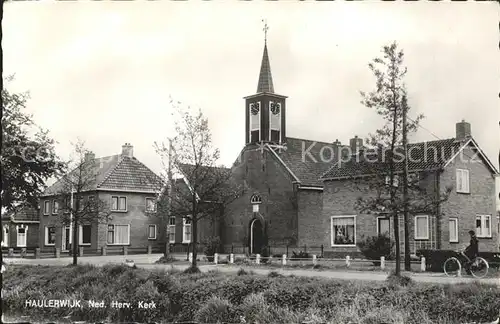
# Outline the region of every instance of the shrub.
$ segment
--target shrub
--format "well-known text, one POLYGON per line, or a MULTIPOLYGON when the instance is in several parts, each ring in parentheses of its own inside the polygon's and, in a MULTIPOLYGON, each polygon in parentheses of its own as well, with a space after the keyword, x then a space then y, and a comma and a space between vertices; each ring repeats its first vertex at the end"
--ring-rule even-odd
POLYGON ((395 272, 391 272, 387 278, 386 280, 388 281, 390 287, 391 286, 406 286, 410 285, 413 281, 410 277, 403 275, 400 274, 399 276, 395 275, 395 272))
POLYGON ((218 252, 221 242, 219 237, 209 237, 204 243, 204 252, 207 258, 208 263, 209 262, 213 262, 214 260, 214 254, 218 252))
POLYGON ((272 271, 268 273, 268 277, 272 278, 279 277, 283 277, 285 276, 281 274, 276 271, 272 271))
POLYGON ((179 260, 170 255, 166 256, 168 257, 163 256, 158 260, 154 263, 161 264, 163 264, 172 263, 179 260))
POLYGON ((417 256, 421 257, 425 257, 426 267, 426 271, 437 272, 443 272, 443 266, 445 261, 449 258, 453 256, 457 256, 457 252, 452 250, 439 250, 424 249, 416 251, 417 256))
POLYGON ((386 260, 392 259, 391 251, 392 251, 393 242, 391 242, 390 237, 381 233, 380 235, 366 238, 362 238, 357 245, 363 255, 369 260, 377 260, 373 262, 376 266, 380 265, 380 257, 384 256, 386 260))
POLYGON ((252 275, 256 274, 251 270, 247 271, 245 269, 241 268, 240 268, 237 273, 238 276, 248 275, 252 275))
POLYGON ((292 256, 290 258, 291 260, 304 259, 312 259, 312 257, 309 253, 301 251, 300 250, 297 254, 295 251, 292 251, 292 256))
POLYGON ((215 296, 213 296, 208 300, 206 304, 197 311, 195 315, 195 320, 202 323, 232 323, 236 322, 236 313, 232 304, 228 301, 215 296))
POLYGON ((185 274, 194 274, 201 273, 201 270, 197 267, 195 267, 191 265, 192 266, 190 266, 182 272, 185 274))

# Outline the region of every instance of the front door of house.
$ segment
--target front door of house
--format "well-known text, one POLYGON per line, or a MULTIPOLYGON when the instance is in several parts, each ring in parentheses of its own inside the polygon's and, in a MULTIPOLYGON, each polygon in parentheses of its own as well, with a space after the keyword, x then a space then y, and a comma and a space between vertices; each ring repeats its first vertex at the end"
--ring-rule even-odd
POLYGON ((70 249, 70 245, 71 241, 70 242, 71 235, 70 228, 69 226, 65 226, 63 229, 62 234, 62 238, 61 242, 62 242, 61 246, 61 250, 63 251, 67 251, 70 249))
POLYGON ((250 241, 251 253, 254 254, 262 254, 262 248, 264 244, 264 233, 263 226, 262 222, 258 219, 254 219, 251 223, 250 230, 250 241))
POLYGON ((25 227, 18 227, 17 232, 17 246, 20 247, 26 247, 26 232, 27 228, 25 227))

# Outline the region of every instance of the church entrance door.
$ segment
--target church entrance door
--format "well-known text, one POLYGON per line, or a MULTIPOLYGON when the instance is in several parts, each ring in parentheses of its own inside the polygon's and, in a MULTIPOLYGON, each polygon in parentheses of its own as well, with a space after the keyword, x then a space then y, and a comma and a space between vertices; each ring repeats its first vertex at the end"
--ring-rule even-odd
POLYGON ((251 254, 262 254, 262 248, 264 244, 264 234, 263 225, 259 219, 254 219, 251 221, 250 228, 250 242, 251 254))

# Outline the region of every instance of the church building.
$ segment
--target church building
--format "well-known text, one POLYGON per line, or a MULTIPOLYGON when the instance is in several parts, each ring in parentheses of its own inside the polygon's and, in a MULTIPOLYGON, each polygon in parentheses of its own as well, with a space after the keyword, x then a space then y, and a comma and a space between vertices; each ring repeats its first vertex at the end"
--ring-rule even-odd
MULTIPOLYGON (((275 92, 266 41, 264 48, 256 93, 244 98, 245 123, 244 132, 245 144, 231 169, 234 177, 246 187, 245 193, 226 208, 220 231, 223 250, 227 252, 237 247, 245 247, 245 252, 255 254, 270 250, 271 254, 284 253, 287 246, 296 251, 305 249, 316 254, 320 252, 325 256, 355 256, 360 254, 357 244, 365 237, 386 233, 393 237, 394 221, 386 215, 362 214, 355 208, 356 199, 364 193, 357 192, 348 186, 354 176, 358 177, 371 176, 366 171, 366 163, 352 158, 346 164, 345 159, 369 151, 363 145, 363 140, 355 136, 349 140, 349 145, 342 145, 339 141, 323 142, 286 136, 287 96, 275 92)), ((421 183, 438 197, 445 187, 452 187, 448 200, 432 207, 424 213, 410 216, 410 250, 413 255, 419 249, 457 249, 459 245, 468 243, 468 231, 474 229, 479 239, 479 250, 484 251, 495 251, 499 249, 499 222, 495 210, 495 178, 498 173, 471 135, 470 123, 462 121, 456 124, 456 135, 452 138, 412 144, 414 151, 422 152, 415 163, 409 165, 409 171, 419 177, 421 183), (462 157, 475 157, 473 161, 462 157), (434 152, 440 152, 434 159, 434 152)), ((402 173, 402 167, 398 164, 396 173, 402 173)), ((400 222, 400 237, 404 238, 400 222)))

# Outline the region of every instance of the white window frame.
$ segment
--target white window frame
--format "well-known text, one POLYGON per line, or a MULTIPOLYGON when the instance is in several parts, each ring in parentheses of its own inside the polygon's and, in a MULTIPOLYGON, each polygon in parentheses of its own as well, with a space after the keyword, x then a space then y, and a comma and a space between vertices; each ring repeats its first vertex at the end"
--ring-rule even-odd
POLYGON ((17 247, 26 247, 27 245, 27 237, 28 225, 16 225, 16 243, 17 247), (23 229, 25 230, 24 237, 24 244, 19 244, 19 229, 23 229))
POLYGON ((492 216, 490 215, 476 215, 476 223, 478 218, 480 218, 481 222, 481 233, 477 232, 477 226, 476 229, 476 236, 479 238, 492 238, 492 216), (486 222, 484 221, 488 218, 489 220, 489 235, 484 235, 483 233, 486 228, 485 225, 486 222))
POLYGON ((128 210, 128 201, 126 196, 122 196, 114 195, 112 196, 111 197, 111 211, 116 212, 127 212, 128 210), (121 205, 120 206, 120 202, 123 197, 125 200, 125 209, 120 209, 121 205), (116 198, 117 198, 117 209, 114 209, 113 206, 113 199, 116 198))
POLYGON ((191 221, 190 224, 186 224, 187 222, 187 218, 183 217, 183 232, 182 243, 191 243, 193 234, 192 231, 192 220, 189 221, 191 221), (189 226, 191 230, 191 236, 189 240, 186 239, 186 228, 189 226))
POLYGON ((260 101, 256 102, 253 102, 249 103, 248 107, 249 115, 249 141, 250 143, 252 138, 251 135, 252 131, 254 131, 258 129, 252 129, 252 124, 251 120, 252 116, 251 107, 252 104, 257 104, 259 108, 259 112, 257 116, 258 116, 259 123, 258 132, 259 130, 259 143, 262 139, 261 132, 262 132, 261 117, 262 108, 261 103, 260 101))
POLYGON ((106 228, 106 244, 108 245, 119 246, 130 245, 130 224, 108 224, 106 228), (114 239, 114 243, 109 243, 107 239, 108 237, 108 231, 109 233, 108 226, 111 225, 113 226, 113 234, 114 236, 116 232, 115 229, 116 226, 126 226, 128 227, 127 234, 127 243, 116 243, 115 237, 113 237, 114 239))
POLYGON ((157 238, 157 225, 155 224, 148 224, 148 230, 147 237, 148 235, 148 240, 156 240, 157 238), (154 227, 154 237, 150 237, 150 228, 153 227, 154 227))
POLYGON ((9 226, 7 225, 3 225, 2 228, 3 233, 2 247, 8 247, 9 245, 9 239, 10 241, 9 232, 9 226))
POLYGON ((414 239, 417 240, 429 240, 429 234, 430 230, 429 225, 429 216, 427 215, 416 215, 414 218, 414 239), (425 218, 426 220, 427 235, 425 236, 418 236, 417 233, 417 219, 419 218, 425 218))
POLYGON ((176 217, 173 216, 169 217, 169 243, 175 243, 175 237, 176 231, 175 218, 176 217), (170 222, 173 218, 174 224, 172 224, 174 225, 170 224, 170 222), (172 235, 172 227, 173 229, 173 234, 175 235, 172 235))
POLYGON ((330 224, 331 242, 331 246, 334 247, 356 247, 357 240, 356 238, 357 232, 357 228, 356 223, 357 215, 336 215, 330 217, 330 224), (353 218, 354 220, 354 244, 334 244, 334 236, 333 223, 333 219, 337 219, 340 218, 353 218))
POLYGON ((458 218, 454 217, 450 217, 449 220, 449 226, 450 228, 450 223, 453 222, 455 223, 454 226, 456 234, 456 239, 452 239, 451 235, 451 231, 449 234, 449 242, 452 243, 458 243, 459 241, 458 223, 458 218))
POLYGON ((271 132, 272 130, 279 131, 279 143, 283 142, 282 141, 282 131, 281 133, 282 123, 281 119, 282 117, 282 106, 281 102, 269 101, 268 113, 269 119, 269 141, 271 141, 271 132), (274 128, 271 127, 271 116, 272 114, 271 109, 271 105, 273 104, 279 104, 280 109, 279 118, 279 124, 278 129, 274 128))
POLYGON ((388 220, 389 222, 389 230, 388 234, 391 235, 391 218, 388 216, 377 216, 376 221, 377 221, 376 225, 377 229, 377 235, 380 235, 384 233, 380 233, 379 220, 381 219, 388 220))
POLYGON ((151 212, 153 213, 157 211, 156 197, 146 197, 145 200, 145 211, 147 212, 151 212), (148 210, 148 200, 152 200, 153 202, 153 210, 148 210))
POLYGON ((50 200, 45 200, 44 203, 44 215, 50 215, 50 210, 51 212, 50 207, 51 207, 50 204, 50 200))
POLYGON ((465 169, 458 169, 457 167, 456 172, 456 192, 459 193, 470 193, 470 181, 469 170, 465 169), (461 187, 459 184, 459 179, 461 179, 461 187), (465 180, 465 185, 464 183, 465 180))
POLYGON ((83 226, 90 226, 91 228, 91 234, 92 232, 92 225, 88 224, 83 224, 85 225, 79 225, 79 245, 85 246, 89 246, 91 245, 91 241, 90 243, 83 243, 83 226))
MULTIPOLYGON (((45 226, 44 237, 44 242, 45 246, 55 246, 55 241, 54 239, 54 243, 49 243, 49 228, 54 228, 55 232, 56 231, 56 227, 54 226, 45 226)), ((57 232, 56 235, 57 237, 57 232)))
MULTIPOLYGON (((399 175, 395 174, 394 173, 393 180, 393 186, 397 188, 399 185, 399 175)), ((386 175, 385 180, 385 185, 389 186, 390 180, 390 175, 386 175)))
POLYGON ((52 200, 52 215, 57 215, 58 213, 59 208, 59 204, 57 200, 52 200))

